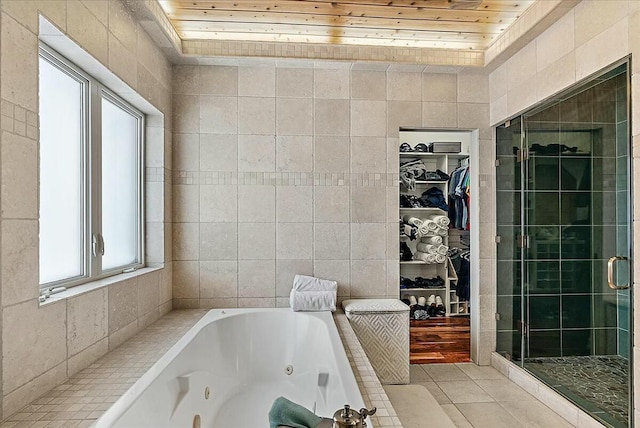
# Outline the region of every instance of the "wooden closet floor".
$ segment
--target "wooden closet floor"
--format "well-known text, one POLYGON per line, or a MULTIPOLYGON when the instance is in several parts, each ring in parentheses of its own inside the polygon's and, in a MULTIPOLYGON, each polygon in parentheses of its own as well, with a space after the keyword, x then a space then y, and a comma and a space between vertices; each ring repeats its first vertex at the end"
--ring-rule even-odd
POLYGON ((410 364, 448 363, 470 362, 470 318, 466 316, 457 317, 441 317, 424 320, 410 320, 410 364))

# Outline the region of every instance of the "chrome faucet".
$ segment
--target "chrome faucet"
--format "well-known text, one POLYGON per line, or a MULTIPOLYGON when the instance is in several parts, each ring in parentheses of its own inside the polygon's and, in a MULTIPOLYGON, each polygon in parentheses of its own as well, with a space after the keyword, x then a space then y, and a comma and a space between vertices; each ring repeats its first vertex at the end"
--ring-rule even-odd
POLYGON ((345 405, 344 409, 340 409, 335 412, 333 418, 333 428, 366 428, 367 426, 365 421, 366 417, 375 414, 376 410, 375 406, 371 411, 363 408, 358 412, 350 408, 350 405, 345 405))

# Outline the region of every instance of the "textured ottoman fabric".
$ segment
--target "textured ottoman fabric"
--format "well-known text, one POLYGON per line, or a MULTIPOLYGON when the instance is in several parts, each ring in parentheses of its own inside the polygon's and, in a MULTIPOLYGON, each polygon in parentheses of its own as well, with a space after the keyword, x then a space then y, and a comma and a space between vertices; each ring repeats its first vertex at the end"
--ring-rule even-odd
POLYGON ((409 307, 397 299, 353 299, 343 301, 342 305, 356 335, 382 384, 406 384, 410 383, 409 372, 409 307))

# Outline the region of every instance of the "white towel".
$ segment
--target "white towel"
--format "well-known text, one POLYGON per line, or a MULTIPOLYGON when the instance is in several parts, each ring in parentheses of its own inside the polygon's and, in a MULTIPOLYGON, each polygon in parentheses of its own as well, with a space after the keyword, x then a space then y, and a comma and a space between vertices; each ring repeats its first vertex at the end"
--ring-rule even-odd
POLYGON ((448 236, 448 229, 446 228, 438 227, 435 233, 440 236, 448 236))
POLYGON ((430 220, 425 220, 418 228, 418 236, 423 237, 434 233, 432 232, 437 231, 439 226, 434 222, 430 220))
POLYGON ((421 238, 420 242, 427 244, 437 245, 441 245, 443 241, 442 237, 437 235, 428 235, 426 236, 421 238))
POLYGON ((290 305, 293 311, 335 311, 336 309, 337 291, 300 291, 292 290, 290 294, 290 305))
POLYGON ((417 250, 414 254, 413 258, 416 260, 420 260, 428 264, 432 264, 436 262, 436 255, 434 254, 430 254, 418 251, 417 250))
POLYGON ((441 254, 437 254, 435 257, 436 263, 444 263, 446 260, 446 256, 441 254))
POLYGON ((402 219, 404 223, 418 227, 419 227, 423 224, 423 220, 420 219, 409 215, 403 215, 402 219))
POLYGON ((426 244, 421 242, 416 245, 417 252, 418 251, 430 254, 436 254, 438 251, 438 246, 437 246, 430 244, 426 244))
POLYGON ((337 291, 337 281, 326 280, 304 275, 295 275, 293 282, 293 290, 300 291, 337 291))
POLYGON ((448 251, 449 251, 449 247, 444 245, 441 245, 437 247, 437 253, 441 255, 447 255, 448 251))
POLYGON ((423 252, 417 251, 413 254, 413 259, 415 260, 419 260, 425 262, 428 254, 423 252))
POLYGON ((442 227, 446 227, 450 225, 450 220, 447 216, 441 215, 435 215, 430 217, 430 219, 435 222, 438 226, 442 227))

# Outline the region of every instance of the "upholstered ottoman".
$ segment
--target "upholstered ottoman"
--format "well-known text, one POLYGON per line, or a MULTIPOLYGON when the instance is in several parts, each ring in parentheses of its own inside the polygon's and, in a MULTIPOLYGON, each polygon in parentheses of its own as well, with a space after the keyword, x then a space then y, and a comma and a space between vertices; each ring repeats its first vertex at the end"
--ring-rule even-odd
POLYGON ((351 299, 342 302, 343 309, 375 372, 382 384, 406 384, 410 383, 409 368, 409 307, 397 299, 351 299))

